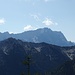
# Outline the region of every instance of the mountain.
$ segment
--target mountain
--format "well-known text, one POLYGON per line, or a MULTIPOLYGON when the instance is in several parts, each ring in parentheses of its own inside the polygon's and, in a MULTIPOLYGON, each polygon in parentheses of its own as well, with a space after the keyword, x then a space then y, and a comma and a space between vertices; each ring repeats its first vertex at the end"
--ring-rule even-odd
POLYGON ((62 66, 57 69, 53 75, 75 75, 75 60, 73 60, 65 62, 62 66))
POLYGON ((56 68, 65 62, 66 61, 71 59, 66 55, 67 54, 63 52, 68 49, 69 49, 69 48, 57 46, 49 44, 43 42, 41 43, 36 43, 26 42, 19 40, 14 39, 16 38, 9 38, 0 42, 0 75, 19 75, 23 72, 25 72, 26 74, 27 70, 27 66, 23 64, 23 61, 27 59, 25 58, 29 55, 31 56, 31 60, 32 64, 30 66, 30 70, 32 74, 31 75, 33 75, 33 73, 39 72, 40 74, 40 72, 44 75, 43 73, 45 72, 56 68))
POLYGON ((22 33, 14 34, 9 34, 8 32, 2 33, 0 33, 0 40, 3 40, 8 38, 11 37, 22 40, 23 41, 34 42, 35 43, 46 42, 47 43, 56 45, 61 46, 70 46, 75 45, 74 43, 67 41, 67 40, 63 34, 63 33, 56 31, 52 31, 51 29, 47 28, 42 28, 35 30, 31 31, 27 31, 22 33))

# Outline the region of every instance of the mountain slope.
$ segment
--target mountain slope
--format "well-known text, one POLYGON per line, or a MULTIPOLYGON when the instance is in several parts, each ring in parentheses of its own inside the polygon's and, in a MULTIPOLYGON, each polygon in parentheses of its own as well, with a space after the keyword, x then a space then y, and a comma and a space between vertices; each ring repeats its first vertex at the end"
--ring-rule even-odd
POLYGON ((63 63, 67 60, 70 60, 65 53, 62 52, 62 47, 57 46, 48 44, 46 43, 36 43, 24 42, 20 40, 17 40, 13 38, 8 38, 10 39, 7 39, 3 41, 0 42, 0 75, 20 75, 20 73, 25 72, 27 72, 27 67, 22 64, 22 63, 26 58, 28 55, 31 55, 31 60, 33 63, 31 65, 31 71, 32 75, 33 75, 33 73, 39 72, 44 73, 46 71, 53 69, 57 67, 63 63))
POLYGON ((75 60, 71 60, 73 61, 68 61, 61 66, 61 67, 56 70, 55 74, 52 75, 75 75, 75 60))
POLYGON ((37 43, 44 42, 51 44, 57 45, 60 46, 66 46, 75 45, 72 43, 67 41, 67 40, 63 34, 60 32, 50 30, 52 29, 46 28, 41 28, 33 31, 29 31, 17 34, 9 34, 8 32, 2 33, 0 33, 0 40, 3 40, 8 38, 11 37, 25 41, 37 43))

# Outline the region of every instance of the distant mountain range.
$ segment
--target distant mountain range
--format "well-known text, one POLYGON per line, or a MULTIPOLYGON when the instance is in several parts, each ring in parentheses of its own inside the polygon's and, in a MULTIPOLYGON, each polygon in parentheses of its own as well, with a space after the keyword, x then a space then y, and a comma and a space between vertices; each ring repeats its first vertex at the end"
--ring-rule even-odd
POLYGON ((19 40, 17 40, 13 38, 9 38, 0 42, 0 75, 19 75, 23 72, 27 73, 27 66, 23 65, 23 63, 22 62, 27 59, 26 58, 29 54, 31 57, 31 61, 32 63, 30 67, 31 75, 35 75, 32 73, 34 73, 38 72, 43 74, 44 75, 43 73, 47 71, 49 71, 56 68, 68 60, 70 60, 74 59, 75 53, 75 46, 67 47, 62 47, 58 46, 45 43, 44 42, 40 43, 36 43, 26 42, 19 40))
POLYGON ((8 32, 2 33, 0 33, 0 41, 1 41, 10 37, 11 37, 22 40, 23 41, 32 42, 36 43, 45 42, 47 43, 56 45, 61 46, 70 46, 75 45, 74 43, 67 41, 67 40, 63 34, 61 33, 63 32, 53 31, 51 29, 47 28, 42 28, 35 30, 31 31, 27 31, 22 33, 14 34, 9 34, 8 32))

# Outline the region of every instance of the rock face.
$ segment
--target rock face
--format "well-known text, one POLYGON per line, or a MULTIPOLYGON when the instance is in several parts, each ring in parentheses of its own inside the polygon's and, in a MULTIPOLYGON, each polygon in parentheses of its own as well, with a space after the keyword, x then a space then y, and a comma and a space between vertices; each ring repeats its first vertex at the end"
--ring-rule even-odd
POLYGON ((0 42, 0 75, 19 75, 23 72, 25 72, 26 74, 27 70, 27 66, 23 65, 22 62, 27 59, 25 58, 29 55, 31 55, 31 61, 32 63, 30 67, 32 75, 33 75, 33 73, 39 72, 44 73, 46 71, 53 69, 57 67, 63 63, 67 60, 71 60, 70 59, 66 54, 65 52, 64 54, 64 50, 67 50, 66 46, 65 48, 49 44, 45 43, 38 43, 24 42, 20 40, 17 40, 13 38, 9 38, 5 40, 0 42))
POLYGON ((8 38, 11 37, 22 40, 23 41, 34 42, 35 43, 46 42, 47 43, 56 45, 61 46, 71 46, 75 44, 72 43, 67 41, 67 40, 63 34, 60 32, 50 30, 52 29, 46 28, 41 28, 33 31, 29 31, 21 33, 15 34, 9 34, 8 32, 2 33, 0 33, 0 40, 3 40, 8 38))

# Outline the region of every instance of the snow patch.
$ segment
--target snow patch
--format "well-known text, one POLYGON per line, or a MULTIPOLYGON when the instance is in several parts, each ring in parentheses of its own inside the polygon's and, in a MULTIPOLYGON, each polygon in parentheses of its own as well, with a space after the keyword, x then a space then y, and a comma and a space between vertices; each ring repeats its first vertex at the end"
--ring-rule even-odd
POLYGON ((32 38, 33 42, 38 43, 39 41, 38 42, 38 37, 35 36, 32 38))
POLYGON ((50 55, 45 55, 49 57, 50 61, 52 60, 52 56, 50 55))
POLYGON ((74 57, 75 59, 75 49, 71 49, 69 50, 65 50, 64 52, 72 61, 74 57))
POLYGON ((41 52, 41 47, 35 47, 35 49, 39 52, 41 52))
POLYGON ((3 51, 5 55, 8 55, 8 51, 7 47, 3 47, 3 51))
POLYGON ((49 55, 50 61, 52 60, 51 55, 49 55))

